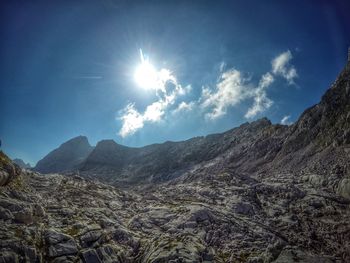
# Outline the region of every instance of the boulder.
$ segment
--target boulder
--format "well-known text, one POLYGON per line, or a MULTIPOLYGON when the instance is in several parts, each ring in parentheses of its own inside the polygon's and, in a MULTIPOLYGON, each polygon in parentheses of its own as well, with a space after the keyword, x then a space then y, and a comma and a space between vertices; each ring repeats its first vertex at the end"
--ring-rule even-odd
POLYGON ((350 178, 345 178, 341 180, 338 185, 337 192, 342 197, 350 199, 350 178))
POLYGON ((12 213, 7 209, 0 207, 0 219, 5 220, 10 220, 14 219, 14 217, 12 213))
POLYGON ((18 255, 11 251, 1 251, 0 254, 0 263, 18 263, 19 261, 18 255))
POLYGON ((234 208, 235 213, 242 214, 248 216, 253 216, 255 214, 253 205, 252 205, 248 203, 241 202, 237 204, 236 205, 234 208))
POLYGON ((49 257, 57 257, 65 255, 69 255, 76 254, 78 251, 75 241, 72 239, 63 243, 59 243, 55 245, 51 245, 48 249, 48 253, 49 257))
POLYGON ((48 247, 48 253, 49 257, 56 257, 76 254, 78 251, 77 246, 75 241, 71 236, 61 233, 57 232, 54 230, 50 229, 45 232, 45 241, 48 247))
POLYGON ((100 258, 95 249, 89 249, 81 252, 81 257, 84 263, 100 263, 102 262, 100 258))
POLYGON ((31 207, 27 207, 22 210, 13 213, 15 221, 19 223, 28 224, 34 223, 33 222, 33 212, 31 207))

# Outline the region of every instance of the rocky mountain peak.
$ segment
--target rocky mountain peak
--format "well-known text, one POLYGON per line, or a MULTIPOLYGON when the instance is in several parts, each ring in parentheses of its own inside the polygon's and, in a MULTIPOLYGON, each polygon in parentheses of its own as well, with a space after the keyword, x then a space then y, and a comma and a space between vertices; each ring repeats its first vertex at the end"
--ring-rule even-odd
POLYGON ((16 158, 17 159, 13 159, 13 162, 19 166, 20 168, 24 168, 27 169, 31 168, 31 167, 30 163, 25 163, 22 159, 16 158))
POLYGON ((69 140, 61 145, 56 149, 51 152, 38 162, 34 169, 37 171, 44 173, 52 173, 63 172, 77 169, 80 164, 91 152, 93 148, 89 143, 87 137, 83 136, 79 136, 69 140))

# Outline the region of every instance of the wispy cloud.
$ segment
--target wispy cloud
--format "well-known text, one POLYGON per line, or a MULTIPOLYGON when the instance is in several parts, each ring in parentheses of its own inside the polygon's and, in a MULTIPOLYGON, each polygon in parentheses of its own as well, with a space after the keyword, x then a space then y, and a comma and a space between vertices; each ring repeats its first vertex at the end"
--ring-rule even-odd
POLYGON ((274 82, 274 78, 272 74, 268 72, 262 76, 258 86, 254 91, 253 95, 254 99, 254 103, 253 104, 248 110, 245 115, 245 118, 251 118, 262 112, 266 110, 272 106, 273 102, 270 98, 267 97, 267 94, 266 89, 274 82))
POLYGON ((214 90, 207 87, 202 88, 202 93, 200 101, 201 108, 210 110, 205 114, 205 117, 212 120, 220 117, 226 114, 228 108, 236 105, 247 98, 251 96, 252 88, 249 84, 247 79, 243 77, 241 72, 232 68, 231 70, 224 72, 221 76, 214 90))
POLYGON ((281 124, 286 125, 290 125, 293 123, 290 121, 290 117, 292 116, 289 115, 284 116, 281 120, 281 124))
MULTIPOLYGON (((274 83, 275 78, 279 76, 287 80, 288 84, 294 84, 294 79, 298 76, 295 67, 289 63, 293 56, 289 50, 279 55, 271 61, 272 66, 271 71, 263 74, 257 86, 248 78, 243 77, 243 73, 235 69, 228 70, 222 73, 216 86, 214 89, 207 87, 203 88, 200 102, 202 109, 206 109, 205 118, 213 120, 219 118, 225 115, 230 107, 235 106, 241 102, 249 99, 253 99, 253 103, 246 113, 244 118, 252 118, 265 111, 273 105, 273 100, 267 96, 267 89, 274 83)), ((221 72, 225 67, 223 62, 220 67, 221 72)))
POLYGON ((273 74, 281 76, 287 80, 289 84, 294 84, 294 79, 298 77, 297 71, 295 67, 294 66, 290 64, 290 60, 293 58, 292 54, 290 50, 287 51, 281 54, 274 59, 273 59, 271 63, 272 65, 272 70, 273 74))
POLYGON ((173 114, 177 114, 181 112, 187 112, 193 110, 193 109, 196 105, 197 104, 193 101, 189 102, 186 102, 182 101, 173 112, 173 114))

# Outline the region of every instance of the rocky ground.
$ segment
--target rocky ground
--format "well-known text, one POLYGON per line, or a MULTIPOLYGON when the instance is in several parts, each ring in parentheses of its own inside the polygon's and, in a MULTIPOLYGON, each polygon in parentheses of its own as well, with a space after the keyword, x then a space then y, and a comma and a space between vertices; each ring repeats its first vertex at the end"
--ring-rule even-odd
POLYGON ((350 262, 350 200, 334 193, 318 174, 278 174, 253 178, 247 175, 230 173, 230 170, 214 175, 203 175, 202 180, 192 180, 188 183, 185 179, 159 186, 124 191, 112 186, 87 180, 75 175, 66 176, 57 174, 44 175, 24 170, 18 174, 6 185, 1 187, 0 200, 0 262, 350 262))

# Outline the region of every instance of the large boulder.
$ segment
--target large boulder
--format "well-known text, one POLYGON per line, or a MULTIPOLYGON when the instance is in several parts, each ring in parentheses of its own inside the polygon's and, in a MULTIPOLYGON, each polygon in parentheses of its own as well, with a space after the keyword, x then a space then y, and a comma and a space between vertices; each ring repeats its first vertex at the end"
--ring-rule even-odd
POLYGON ((45 237, 44 235, 45 242, 48 248, 48 256, 53 258, 54 257, 77 254, 78 251, 77 246, 75 241, 71 236, 61 233, 55 231, 55 230, 50 229, 45 232, 45 237))

